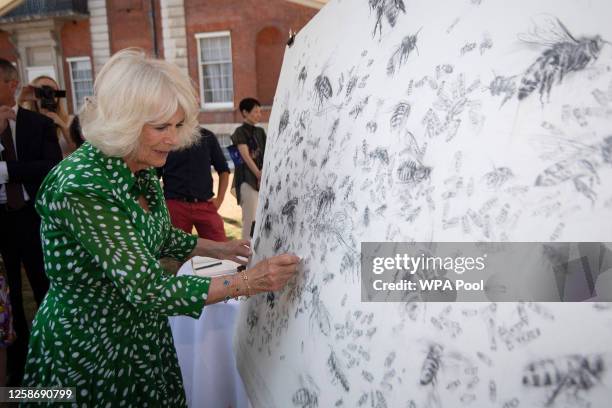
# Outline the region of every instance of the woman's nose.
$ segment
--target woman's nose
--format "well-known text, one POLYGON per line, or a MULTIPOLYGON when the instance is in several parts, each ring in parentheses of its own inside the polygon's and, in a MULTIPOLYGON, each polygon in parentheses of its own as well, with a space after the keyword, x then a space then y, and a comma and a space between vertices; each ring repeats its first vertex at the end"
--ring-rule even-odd
POLYGON ((177 128, 173 126, 169 126, 166 139, 166 143, 172 145, 177 145, 179 140, 179 132, 177 128))

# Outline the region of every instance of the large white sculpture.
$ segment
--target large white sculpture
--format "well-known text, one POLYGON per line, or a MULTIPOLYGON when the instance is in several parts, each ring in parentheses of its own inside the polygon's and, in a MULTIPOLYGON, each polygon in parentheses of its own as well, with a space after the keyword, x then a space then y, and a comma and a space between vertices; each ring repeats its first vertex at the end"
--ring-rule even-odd
POLYGON ((609 407, 612 394, 612 305, 604 303, 361 303, 360 248, 361 241, 415 241, 419 242, 494 241, 612 241, 612 43, 612 3, 607 0, 514 0, 339 0, 328 3, 287 49, 269 127, 268 145, 254 240, 255 260, 281 252, 293 252, 304 258, 299 275, 283 292, 253 297, 243 307, 235 342, 239 367, 254 407, 544 407, 609 407))

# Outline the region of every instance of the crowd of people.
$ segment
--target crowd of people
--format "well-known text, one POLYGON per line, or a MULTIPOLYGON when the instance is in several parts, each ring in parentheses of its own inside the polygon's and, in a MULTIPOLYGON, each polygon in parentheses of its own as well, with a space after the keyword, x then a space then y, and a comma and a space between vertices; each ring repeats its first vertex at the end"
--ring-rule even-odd
POLYGON ((97 75, 93 96, 87 99, 77 117, 69 118, 61 102, 62 91, 51 77, 39 77, 23 88, 16 99, 20 83, 17 69, 8 61, 0 59, 0 250, 8 279, 0 279, 0 352, 0 385, 37 387, 76 386, 78 402, 97 406, 115 402, 117 394, 133 405, 185 406, 185 395, 167 317, 176 315, 199 316, 206 305, 238 297, 281 289, 297 270, 300 259, 289 253, 271 257, 229 276, 211 278, 193 275, 174 276, 163 269, 159 259, 167 256, 182 261, 198 255, 229 259, 245 266, 251 253, 249 235, 255 215, 266 144, 265 130, 255 125, 262 119, 260 102, 248 97, 238 105, 245 122, 231 136, 237 154, 233 187, 242 210, 242 239, 228 240, 218 211, 229 187, 230 170, 215 134, 199 126, 197 95, 188 76, 172 63, 146 56, 141 50, 127 49, 114 54, 97 75), (30 283, 38 309, 30 333, 23 307, 21 273, 22 265, 30 283), (218 174, 217 191, 213 188, 212 166, 218 174), (1 377, 7 348, 7 379, 1 377))

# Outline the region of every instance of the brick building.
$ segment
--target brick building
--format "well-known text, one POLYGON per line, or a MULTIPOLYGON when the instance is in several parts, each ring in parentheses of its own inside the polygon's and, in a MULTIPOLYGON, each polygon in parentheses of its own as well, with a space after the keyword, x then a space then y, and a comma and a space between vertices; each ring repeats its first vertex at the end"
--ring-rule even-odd
POLYGON ((63 89, 67 90, 67 109, 72 113, 78 111, 84 97, 91 94, 94 75, 114 52, 129 46, 139 47, 175 63, 185 70, 196 84, 201 102, 200 122, 221 136, 222 144, 228 144, 227 137, 242 119, 237 109, 239 100, 248 96, 255 96, 262 102, 267 120, 273 99, 289 29, 300 30, 326 2, 322 0, 48 0, 25 0, 16 8, 0 17, 0 57, 15 62, 23 78, 28 81, 42 74, 55 78, 63 89))

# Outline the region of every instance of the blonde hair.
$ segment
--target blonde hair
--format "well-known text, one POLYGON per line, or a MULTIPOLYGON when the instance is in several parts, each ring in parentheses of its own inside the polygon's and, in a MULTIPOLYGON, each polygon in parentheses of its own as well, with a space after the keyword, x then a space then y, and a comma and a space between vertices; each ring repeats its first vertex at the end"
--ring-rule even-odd
POLYGON ((159 124, 167 122, 180 108, 184 114, 183 126, 179 130, 179 148, 184 148, 194 143, 199 138, 198 106, 194 87, 189 77, 175 65, 166 61, 149 57, 141 49, 129 48, 115 53, 97 75, 94 85, 94 97, 87 98, 79 114, 84 138, 106 155, 114 157, 124 157, 132 155, 137 149, 144 124, 159 124))

